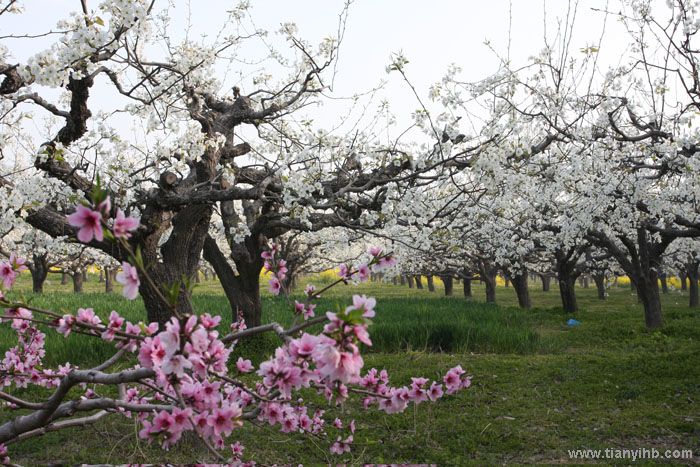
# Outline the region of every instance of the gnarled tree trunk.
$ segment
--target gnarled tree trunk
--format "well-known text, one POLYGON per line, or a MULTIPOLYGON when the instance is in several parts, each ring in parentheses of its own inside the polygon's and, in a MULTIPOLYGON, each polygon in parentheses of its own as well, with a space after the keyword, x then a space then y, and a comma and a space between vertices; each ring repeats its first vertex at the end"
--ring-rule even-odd
POLYGON ((234 260, 238 274, 236 274, 214 240, 208 236, 204 246, 204 258, 211 264, 219 278, 232 309, 234 322, 239 313, 243 316, 248 327, 259 326, 262 320, 262 311, 260 293, 260 273, 264 263, 260 255, 264 243, 261 238, 256 240, 247 236, 243 244, 235 244, 234 260))
POLYGON ((407 278, 408 287, 411 289, 414 288, 414 278, 412 275, 408 275, 407 278))
POLYGON ((522 273, 512 274, 511 277, 512 283, 517 295, 518 301, 520 307, 526 309, 531 309, 531 304, 529 291, 528 284, 528 277, 527 272, 520 272, 522 273))
POLYGON ((597 296, 599 300, 606 300, 605 275, 603 274, 595 274, 592 276, 596 286, 597 292, 597 296))
POLYGON ((700 306, 700 300, 698 288, 698 275, 699 263, 696 259, 686 264, 686 268, 689 286, 688 285, 689 293, 689 306, 693 308, 700 306))
POLYGON ((115 274, 115 270, 111 268, 105 268, 105 293, 113 293, 115 274))
POLYGON ((464 297, 469 298, 473 297, 472 296, 472 284, 471 273, 468 271, 466 271, 464 276, 462 280, 464 297))
POLYGON ((452 296, 453 294, 453 277, 450 275, 442 275, 440 276, 444 284, 445 297, 446 296, 452 296))
POLYGON ((43 293, 43 287, 49 271, 49 265, 47 259, 47 254, 39 255, 33 253, 31 263, 29 268, 32 279, 32 292, 39 294, 43 293))
POLYGON ((427 278, 427 282, 428 290, 431 292, 435 292, 435 290, 434 279, 432 275, 428 275, 427 278))
POLYGON ((73 292, 76 293, 81 293, 83 292, 83 288, 84 276, 82 271, 77 271, 79 272, 75 272, 71 275, 73 283, 73 292))
POLYGON ((547 274, 540 274, 539 276, 541 280, 542 286, 542 291, 545 292, 550 292, 551 276, 547 274))

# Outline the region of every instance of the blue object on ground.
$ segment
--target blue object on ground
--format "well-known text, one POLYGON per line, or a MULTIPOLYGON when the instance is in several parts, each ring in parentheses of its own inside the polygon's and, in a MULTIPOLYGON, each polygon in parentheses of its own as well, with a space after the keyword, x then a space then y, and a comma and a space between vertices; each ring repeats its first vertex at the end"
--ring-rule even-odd
POLYGON ((579 321, 575 319, 570 319, 567 321, 567 325, 571 327, 573 326, 577 326, 581 324, 580 321, 579 321))

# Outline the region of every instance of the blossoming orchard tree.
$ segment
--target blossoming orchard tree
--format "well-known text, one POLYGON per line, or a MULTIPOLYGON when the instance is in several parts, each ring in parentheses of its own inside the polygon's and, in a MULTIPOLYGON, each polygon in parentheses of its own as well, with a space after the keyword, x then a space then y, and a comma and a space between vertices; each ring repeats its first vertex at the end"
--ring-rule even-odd
MULTIPOLYGON (((697 114, 699 89, 697 53, 698 13, 692 1, 669 1, 665 9, 650 1, 622 1, 601 16, 621 21, 630 33, 631 52, 622 59, 623 64, 601 73, 597 56, 604 44, 597 44, 575 52, 569 48, 574 26, 574 15, 557 30, 557 37, 523 67, 516 69, 506 60, 498 73, 478 84, 462 83, 454 72, 447 75, 435 92, 444 104, 458 112, 484 92, 491 96, 495 131, 509 134, 506 144, 490 147, 488 170, 494 174, 494 181, 504 180, 514 173, 533 175, 532 184, 536 187, 543 183, 558 185, 559 197, 534 199, 544 209, 565 216, 568 228, 582 233, 585 240, 616 260, 635 285, 644 309, 646 325, 651 329, 662 325, 658 280, 663 253, 675 239, 700 237, 700 214, 697 210, 699 153, 697 114), (570 205, 563 210, 558 210, 551 200, 565 200, 570 205)), ((561 245, 561 264, 570 263, 583 246, 566 239, 561 245)), ((581 238, 580 233, 569 237, 581 238)))
MULTIPOLYGON (((192 309, 186 281, 194 276, 202 255, 214 268, 235 313, 242 311, 250 324, 260 324, 259 274, 263 265, 260 255, 268 240, 292 231, 312 231, 342 225, 372 230, 383 222, 382 205, 397 190, 407 190, 417 175, 429 173, 428 181, 437 179, 447 165, 453 172, 481 145, 477 134, 472 147, 463 136, 453 142, 434 130, 429 133, 438 142, 421 146, 409 154, 398 141, 388 145, 378 145, 372 132, 338 136, 295 121, 291 116, 319 98, 328 88, 324 72, 333 64, 343 33, 314 47, 296 37, 293 24, 285 24, 280 32, 293 54, 273 51, 268 58, 283 79, 273 84, 268 74, 245 85, 247 91, 215 78, 220 70, 240 61, 239 48, 265 34, 259 30, 249 37, 241 35, 239 27, 246 14, 246 3, 232 9, 216 40, 206 45, 186 40, 176 45, 170 41, 168 17, 178 11, 169 7, 161 14, 155 14, 156 2, 135 0, 88 5, 60 24, 59 39, 24 63, 12 62, 12 48, 5 48, 0 71, 4 77, 0 87, 7 121, 21 121, 23 109, 31 109, 32 115, 49 116, 55 123, 47 140, 29 146, 32 150, 23 155, 40 174, 55 181, 61 187, 51 202, 21 200, 15 212, 33 226, 55 237, 82 231, 90 245, 123 262, 126 252, 82 229, 95 223, 87 213, 67 221, 64 213, 76 196, 91 203, 94 190, 104 185, 126 215, 138 215, 142 227, 130 233, 129 243, 149 266, 153 282, 161 288, 179 287, 178 306, 181 313, 192 309), (105 98, 120 103, 119 114, 144 131, 134 142, 99 105, 105 98), (223 235, 212 235, 214 214, 220 218, 223 235), (66 90, 62 100, 52 100, 50 88, 66 90)), ((140 284, 149 319, 164 324, 172 314, 149 284, 140 284)), ((7 193, 18 188, 10 173, 1 180, 7 193)), ((20 8, 7 8, 1 16, 5 19, 20 8)), ((403 64, 399 58, 391 66, 400 72, 403 64)))

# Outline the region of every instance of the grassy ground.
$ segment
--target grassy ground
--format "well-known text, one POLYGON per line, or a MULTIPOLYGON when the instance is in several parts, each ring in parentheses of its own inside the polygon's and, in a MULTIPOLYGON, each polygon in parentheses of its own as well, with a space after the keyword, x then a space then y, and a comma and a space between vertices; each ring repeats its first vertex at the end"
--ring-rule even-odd
MULTIPOLYGON (((397 462, 455 464, 489 464, 510 462, 569 463, 568 449, 624 448, 691 449, 700 455, 700 341, 700 312, 687 308, 687 297, 676 291, 663 297, 666 324, 662 330, 650 333, 644 329, 642 310, 628 289, 611 289, 608 301, 597 301, 594 289, 578 289, 581 311, 575 316, 582 324, 570 329, 560 309, 557 289, 544 293, 532 287, 533 311, 522 311, 511 307, 517 303, 512 288, 498 288, 499 307, 482 304, 484 289, 474 286, 474 301, 387 284, 366 284, 353 289, 342 287, 324 297, 321 310, 344 306, 352 293, 372 294, 378 298, 377 315, 371 333, 376 346, 366 357, 366 367, 388 368, 394 384, 404 384, 417 374, 434 378, 458 363, 474 376, 474 387, 456 396, 450 396, 435 404, 423 404, 397 416, 362 411, 354 403, 336 410, 358 422, 354 453, 338 458, 329 456, 327 446, 307 437, 283 435, 271 428, 248 425, 234 434, 246 445, 246 456, 262 463, 397 462)), ((187 440, 167 453, 136 439, 136 425, 130 420, 115 416, 89 428, 54 433, 9 447, 15 461, 30 465, 52 461, 74 462, 180 462, 209 459, 195 440, 187 440)), ((80 297, 53 282, 44 296, 32 298, 38 305, 70 309, 89 303, 103 315, 113 308, 134 319, 143 315, 142 304, 95 292, 101 287, 93 279, 85 285, 89 292, 80 297)), ((107 346, 89 339, 77 339, 68 348, 61 337, 49 333, 47 361, 60 363, 68 359, 87 365, 109 354, 107 346)), ((213 281, 196 289, 195 302, 199 310, 228 315, 227 304, 213 281)), ((288 322, 288 308, 284 299, 264 296, 265 321, 288 322)), ((258 362, 275 343, 272 336, 248 346, 258 362)), ((0 351, 9 345, 11 334, 4 330, 0 334, 0 351)), ((29 285, 23 277, 20 290, 29 285)))

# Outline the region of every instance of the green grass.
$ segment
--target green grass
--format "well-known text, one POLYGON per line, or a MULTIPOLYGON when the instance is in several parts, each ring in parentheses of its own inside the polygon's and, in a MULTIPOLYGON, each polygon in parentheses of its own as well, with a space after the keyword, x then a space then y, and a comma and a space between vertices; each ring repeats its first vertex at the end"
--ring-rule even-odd
MULTIPOLYGON (((386 284, 365 284, 355 288, 340 287, 324 296, 318 310, 346 307, 352 292, 377 296, 377 316, 370 332, 375 345, 365 357, 366 367, 388 368, 394 384, 405 384, 416 374, 434 378, 458 363, 474 376, 474 387, 455 396, 449 396, 435 404, 423 404, 397 416, 362 411, 355 402, 330 411, 358 421, 353 454, 331 458, 326 445, 313 438, 285 435, 268 426, 257 427, 250 424, 234 434, 246 445, 246 456, 261 463, 353 463, 379 462, 456 464, 539 463, 568 463, 567 449, 635 448, 690 449, 700 454, 700 345, 699 341, 700 313, 687 307, 687 297, 677 291, 663 297, 666 326, 657 332, 644 330, 642 310, 628 289, 611 289, 607 301, 597 301, 594 289, 577 289, 581 310, 576 316, 581 326, 567 328, 556 288, 546 294, 532 287, 533 310, 523 311, 513 307, 517 302, 512 288, 498 288, 499 306, 482 304, 483 288, 475 286, 473 300, 386 284)), ((168 452, 137 440, 134 421, 114 416, 88 428, 67 430, 10 446, 14 461, 30 465, 48 462, 181 462, 212 460, 195 439, 188 439, 168 452)), ((144 317, 141 302, 127 302, 116 294, 88 293, 78 297, 51 283, 48 294, 32 298, 37 305, 74 311, 79 304, 89 304, 104 316, 113 308, 134 320, 144 317)), ((55 363, 68 359, 88 365, 109 354, 109 345, 79 336, 67 347, 62 337, 48 332, 47 361, 55 363)), ((228 305, 213 281, 197 289, 194 298, 197 309, 229 317, 228 305)), ((290 322, 289 307, 285 299, 264 296, 264 321, 290 322)), ((275 336, 267 336, 243 349, 258 361, 276 345, 275 336)), ((0 341, 9 346, 11 334, 2 328, 0 341)), ((85 285, 94 293, 99 286, 94 279, 85 285)), ((24 277, 19 289, 27 285, 24 277)))

